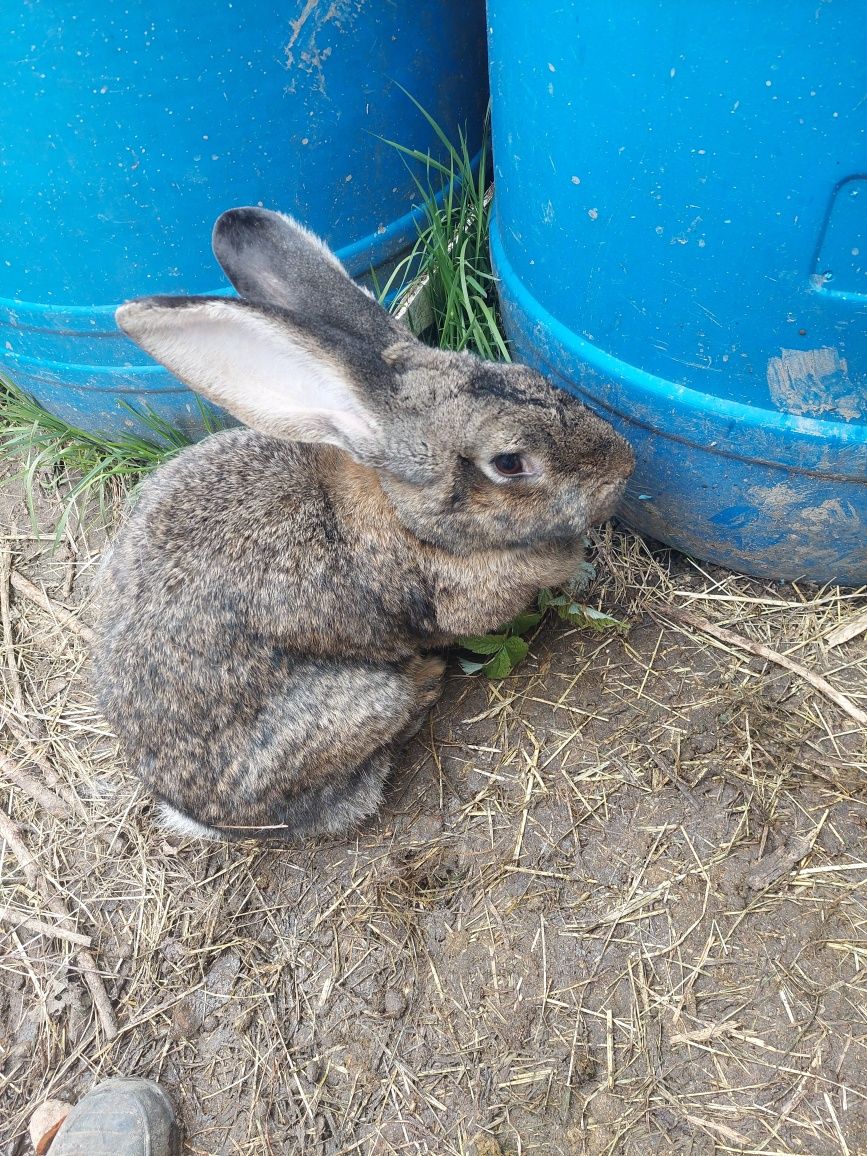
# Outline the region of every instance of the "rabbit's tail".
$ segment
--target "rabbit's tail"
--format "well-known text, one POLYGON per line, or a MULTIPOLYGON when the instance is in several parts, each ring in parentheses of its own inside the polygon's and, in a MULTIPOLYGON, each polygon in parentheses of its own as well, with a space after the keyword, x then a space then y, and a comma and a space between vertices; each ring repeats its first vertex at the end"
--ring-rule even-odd
POLYGON ((214 840, 224 838, 221 832, 215 828, 198 822, 188 816, 168 803, 164 801, 158 804, 158 815, 160 825, 170 833, 186 838, 195 838, 205 840, 214 840))

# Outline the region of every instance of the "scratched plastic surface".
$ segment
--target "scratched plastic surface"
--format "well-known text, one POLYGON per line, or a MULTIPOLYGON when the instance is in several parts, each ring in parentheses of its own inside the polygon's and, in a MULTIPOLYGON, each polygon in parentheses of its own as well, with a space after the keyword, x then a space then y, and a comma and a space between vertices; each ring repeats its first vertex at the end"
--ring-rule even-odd
POLYGON ((227 285, 210 252, 210 231, 217 214, 235 204, 258 204, 292 213, 330 241, 355 276, 386 268, 416 237, 418 190, 400 154, 380 138, 441 154, 435 134, 399 86, 411 93, 451 135, 465 124, 477 149, 487 97, 483 0, 442 0, 414 7, 383 0, 298 0, 288 3, 210 1, 75 5, 54 0, 5 5, 0 20, 0 73, 6 82, 0 115, 0 368, 48 407, 81 426, 112 432, 137 425, 118 400, 149 407, 195 436, 201 431, 194 397, 115 329, 112 310, 121 300, 149 293, 221 293, 227 285))
POLYGON ((488 0, 496 197, 492 247, 507 327, 518 351, 611 418, 637 449, 638 467, 621 512, 627 524, 699 557, 762 576, 867 584, 867 99, 867 19, 856 0, 768 2, 622 0, 616 5, 527 6, 517 0, 488 0))

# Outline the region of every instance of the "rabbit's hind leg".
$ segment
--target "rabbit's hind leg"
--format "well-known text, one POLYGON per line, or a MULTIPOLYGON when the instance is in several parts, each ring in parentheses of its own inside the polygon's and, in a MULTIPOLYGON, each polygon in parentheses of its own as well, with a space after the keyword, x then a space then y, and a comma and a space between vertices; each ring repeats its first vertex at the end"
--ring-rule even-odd
POLYGON ((409 660, 403 667, 401 673, 408 682, 409 695, 404 706, 410 719, 391 739, 351 772, 338 791, 330 783, 313 803, 311 817, 318 815, 325 818, 325 823, 318 824, 317 833, 338 834, 350 829, 377 812, 381 806, 385 782, 393 768, 394 761, 409 739, 417 733, 442 690, 442 678, 446 663, 437 656, 418 656, 409 660), (334 793, 332 798, 325 799, 321 796, 334 793))
POLYGON ((410 722, 395 739, 395 748, 399 749, 418 733, 430 710, 438 700, 442 692, 443 676, 446 664, 445 660, 435 655, 416 656, 408 661, 404 669, 412 684, 414 693, 414 716, 410 722))
MULTIPOLYGON (((304 829, 306 834, 338 834, 349 830, 376 813, 381 806, 385 783, 393 768, 394 762, 409 739, 418 732, 433 704, 440 698, 445 661, 437 656, 415 656, 391 674, 403 683, 401 713, 404 721, 381 746, 348 772, 333 777, 319 789, 291 802, 291 827, 304 829)), ((393 716, 396 723, 399 716, 393 716)))
POLYGON ((318 798, 311 809, 310 832, 317 834, 336 835, 350 830, 377 812, 382 804, 385 783, 392 769, 392 751, 390 747, 378 751, 360 766, 354 769, 331 798, 318 798))
POLYGON ((344 832, 376 812, 381 804, 384 785, 394 761, 409 737, 419 729, 433 702, 439 697, 445 663, 440 658, 415 656, 399 664, 371 664, 349 661, 334 663, 323 660, 287 665, 285 684, 258 715, 256 727, 246 736, 245 748, 235 765, 234 774, 223 781, 224 802, 217 809, 230 818, 212 824, 232 838, 254 837, 287 840, 344 832))

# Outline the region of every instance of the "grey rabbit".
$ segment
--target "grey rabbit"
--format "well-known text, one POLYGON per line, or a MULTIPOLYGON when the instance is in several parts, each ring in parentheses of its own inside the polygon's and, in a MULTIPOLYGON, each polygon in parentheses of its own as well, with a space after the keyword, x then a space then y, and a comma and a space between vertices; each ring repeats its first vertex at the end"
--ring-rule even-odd
POLYGON ((92 672, 101 706, 129 762, 161 804, 166 824, 201 837, 292 839, 344 831, 377 810, 394 760, 440 694, 445 661, 436 653, 462 634, 487 632, 523 610, 540 587, 568 581, 582 557, 581 538, 590 523, 610 514, 634 465, 631 450, 611 426, 529 368, 426 347, 351 279, 325 244, 288 217, 256 207, 224 212, 213 229, 213 251, 240 297, 152 297, 131 301, 116 310, 119 327, 179 379, 245 423, 185 449, 151 476, 101 570, 92 672))

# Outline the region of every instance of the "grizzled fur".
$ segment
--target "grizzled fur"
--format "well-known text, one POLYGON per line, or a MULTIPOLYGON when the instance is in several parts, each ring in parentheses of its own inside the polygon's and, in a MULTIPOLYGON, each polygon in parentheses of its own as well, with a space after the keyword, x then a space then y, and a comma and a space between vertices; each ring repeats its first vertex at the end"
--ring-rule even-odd
POLYGON ((288 218, 256 208, 224 213, 215 228, 213 249, 242 298, 148 298, 120 307, 117 321, 139 344, 188 384, 253 427, 220 433, 181 453, 153 475, 102 569, 93 673, 100 701, 131 763, 178 828, 200 834, 291 838, 343 830, 377 809, 393 759, 439 695, 444 662, 432 653, 462 633, 484 633, 519 612, 541 586, 565 582, 580 560, 580 538, 590 522, 609 514, 632 467, 631 451, 609 426, 532 370, 425 348, 352 282, 325 246, 288 218), (492 471, 491 458, 518 452, 533 466, 530 477, 501 478, 492 471))

